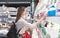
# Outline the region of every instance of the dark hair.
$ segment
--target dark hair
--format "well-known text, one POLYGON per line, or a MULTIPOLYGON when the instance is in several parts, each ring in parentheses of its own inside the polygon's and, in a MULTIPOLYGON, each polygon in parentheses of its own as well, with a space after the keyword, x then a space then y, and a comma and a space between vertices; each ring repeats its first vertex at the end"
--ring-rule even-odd
POLYGON ((17 13, 15 22, 17 22, 21 17, 21 16, 25 10, 25 7, 19 7, 17 13))

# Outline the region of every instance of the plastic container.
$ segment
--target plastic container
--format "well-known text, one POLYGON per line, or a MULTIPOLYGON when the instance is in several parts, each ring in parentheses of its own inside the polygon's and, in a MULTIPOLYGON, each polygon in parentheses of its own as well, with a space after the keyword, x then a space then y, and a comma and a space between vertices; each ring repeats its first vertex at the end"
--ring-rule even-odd
POLYGON ((49 7, 48 16, 56 16, 56 10, 54 5, 53 5, 49 7))

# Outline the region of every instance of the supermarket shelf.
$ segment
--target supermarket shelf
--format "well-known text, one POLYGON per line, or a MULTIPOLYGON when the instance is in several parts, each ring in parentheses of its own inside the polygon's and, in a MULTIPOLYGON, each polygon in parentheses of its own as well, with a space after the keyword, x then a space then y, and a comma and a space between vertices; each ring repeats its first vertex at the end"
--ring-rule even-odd
POLYGON ((56 15, 58 16, 46 16, 49 17, 60 17, 60 15, 56 15))
POLYGON ((60 16, 52 16, 50 17, 46 17, 46 20, 49 21, 54 22, 58 24, 60 24, 60 20, 59 22, 60 18, 60 16))
POLYGON ((0 2, 0 4, 30 4, 30 2, 0 2))

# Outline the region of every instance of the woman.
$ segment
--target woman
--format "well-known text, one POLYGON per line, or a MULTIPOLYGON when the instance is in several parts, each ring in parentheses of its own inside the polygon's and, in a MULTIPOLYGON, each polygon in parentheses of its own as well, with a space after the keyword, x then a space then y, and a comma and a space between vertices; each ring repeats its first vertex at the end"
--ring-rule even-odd
POLYGON ((27 22, 25 19, 26 13, 25 7, 22 7, 18 9, 18 12, 16 18, 16 22, 15 20, 16 24, 17 31, 22 28, 22 29, 19 33, 19 34, 23 34, 29 27, 32 31, 32 29, 37 27, 44 18, 45 18, 46 14, 42 13, 41 19, 37 21, 37 22, 32 24, 27 22))

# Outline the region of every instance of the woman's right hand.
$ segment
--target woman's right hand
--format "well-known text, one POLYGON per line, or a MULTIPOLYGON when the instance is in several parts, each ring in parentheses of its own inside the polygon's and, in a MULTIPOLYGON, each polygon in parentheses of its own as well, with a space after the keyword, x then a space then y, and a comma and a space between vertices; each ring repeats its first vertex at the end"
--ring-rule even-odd
POLYGON ((46 18, 47 14, 45 13, 46 11, 42 12, 40 15, 41 18, 40 19, 44 20, 46 18), (43 19, 42 18, 43 18, 43 19))
POLYGON ((36 25, 38 25, 45 19, 47 15, 46 11, 44 11, 40 14, 40 18, 36 23, 36 25))

